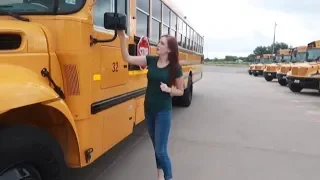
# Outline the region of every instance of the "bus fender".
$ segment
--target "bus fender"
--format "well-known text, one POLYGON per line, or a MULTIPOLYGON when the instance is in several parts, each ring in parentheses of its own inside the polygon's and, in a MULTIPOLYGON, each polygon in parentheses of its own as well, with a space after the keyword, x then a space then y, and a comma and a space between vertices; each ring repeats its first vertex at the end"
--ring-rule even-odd
POLYGON ((0 80, 1 84, 0 89, 0 100, 1 98, 0 114, 18 108, 30 105, 36 104, 40 104, 54 108, 61 112, 66 118, 69 122, 74 132, 74 133, 78 147, 77 146, 77 151, 80 152, 79 138, 73 116, 64 100, 60 99, 58 94, 48 85, 46 78, 41 76, 41 70, 37 73, 28 69, 24 68, 20 66, 9 65, 5 65, 1 64, 0 67, 0 80))
POLYGON ((49 83, 47 79, 40 74, 41 70, 37 73, 28 69, 19 66, 9 65, 0 65, 0 80, 1 84, 0 89, 0 97, 1 101, 0 112, 4 112, 12 109, 37 103, 48 101, 59 98, 58 94, 48 85, 49 83))

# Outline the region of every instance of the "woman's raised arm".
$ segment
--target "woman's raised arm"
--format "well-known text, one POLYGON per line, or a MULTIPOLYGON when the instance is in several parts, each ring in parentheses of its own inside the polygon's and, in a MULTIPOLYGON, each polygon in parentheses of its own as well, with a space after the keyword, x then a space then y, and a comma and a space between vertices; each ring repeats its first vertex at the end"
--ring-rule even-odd
POLYGON ((126 45, 125 31, 117 31, 118 36, 120 40, 120 43, 121 53, 124 60, 129 63, 132 64, 139 66, 143 66, 147 64, 146 56, 133 56, 129 55, 126 45))

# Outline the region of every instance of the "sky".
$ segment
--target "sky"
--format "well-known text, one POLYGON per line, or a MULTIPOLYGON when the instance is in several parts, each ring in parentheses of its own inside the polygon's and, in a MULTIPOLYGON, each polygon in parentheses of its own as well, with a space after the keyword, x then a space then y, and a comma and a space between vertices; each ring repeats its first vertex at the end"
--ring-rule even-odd
POLYGON ((312 0, 280 0, 225 0, 172 0, 176 4, 199 33, 204 36, 204 53, 205 57, 214 58, 223 58, 227 55, 242 56, 246 56, 253 52, 254 48, 261 45, 266 46, 271 45, 273 40, 274 24, 277 23, 276 30, 276 42, 284 42, 289 45, 296 46, 307 45, 309 42, 320 39, 320 24, 317 23, 320 16, 320 1, 312 0))

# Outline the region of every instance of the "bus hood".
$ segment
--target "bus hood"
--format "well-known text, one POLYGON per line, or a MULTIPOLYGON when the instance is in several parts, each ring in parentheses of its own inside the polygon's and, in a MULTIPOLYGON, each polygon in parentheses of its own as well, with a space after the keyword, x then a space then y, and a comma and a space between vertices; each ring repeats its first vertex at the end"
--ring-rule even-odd
POLYGON ((263 70, 265 67, 265 65, 260 63, 258 65, 257 63, 254 67, 254 70, 263 70))
POLYGON ((48 87, 49 83, 47 78, 42 76, 41 72, 43 68, 49 69, 49 47, 48 38, 50 35, 43 26, 34 22, 25 22, 14 20, 0 20, 0 66, 1 74, 0 83, 0 97, 5 103, 1 106, 0 111, 4 111, 5 108, 9 109, 23 106, 33 102, 38 102, 50 99, 56 98, 56 95, 52 89, 53 88, 48 87))
POLYGON ((265 71, 270 72, 277 72, 277 71, 280 67, 281 64, 279 63, 274 63, 266 65, 265 71))
POLYGON ((320 66, 316 63, 312 63, 314 62, 310 63, 306 63, 296 64, 292 66, 291 71, 291 76, 302 77, 309 77, 314 74, 318 73, 319 67, 320 66))
POLYGON ((251 70, 253 69, 255 65, 254 64, 250 64, 252 65, 249 65, 248 69, 251 70))
POLYGON ((47 38, 41 25, 37 23, 33 22, 25 22, 14 20, 0 20, 0 41, 1 45, 0 52, 9 52, 4 54, 9 54, 16 53, 14 54, 23 53, 47 53, 48 49, 47 38))
POLYGON ((281 64, 279 68, 278 73, 285 74, 289 71, 291 70, 292 64, 290 63, 286 63, 288 64, 281 64))

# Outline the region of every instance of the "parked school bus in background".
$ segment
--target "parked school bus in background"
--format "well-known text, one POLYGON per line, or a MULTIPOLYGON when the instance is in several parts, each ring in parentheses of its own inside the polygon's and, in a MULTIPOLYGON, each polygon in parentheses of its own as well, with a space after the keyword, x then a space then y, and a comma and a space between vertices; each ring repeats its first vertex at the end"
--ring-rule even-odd
POLYGON ((263 71, 266 67, 267 64, 271 64, 274 60, 273 59, 273 55, 271 54, 263 54, 261 60, 260 58, 260 62, 254 66, 253 73, 254 76, 263 75, 263 71))
POLYGON ((264 77, 266 81, 272 81, 275 77, 276 79, 276 74, 282 63, 289 61, 290 61, 291 57, 290 49, 282 49, 278 50, 275 57, 275 61, 273 63, 269 64, 266 65, 266 67, 263 72, 264 77))
POLYGON ((308 61, 304 63, 300 63, 296 65, 292 66, 291 70, 287 74, 287 79, 288 85, 291 91, 294 92, 299 92, 303 89, 305 88, 310 89, 314 89, 319 90, 320 88, 319 89, 320 83, 319 85, 320 77, 319 70, 320 70, 319 66, 320 48, 320 40, 319 40, 308 43, 306 57, 306 61, 308 61))
POLYGON ((289 61, 283 62, 280 66, 279 70, 277 71, 277 75, 278 83, 282 86, 286 86, 287 84, 287 73, 290 72, 292 67, 294 66, 298 66, 306 60, 306 54, 307 46, 299 46, 292 49, 291 50, 291 58, 289 61))
POLYGON ((194 83, 202 78, 203 50, 203 39, 184 17, 184 15, 168 1, 149 0, 123 0, 115 1, 111 0, 45 1, 34 1, 30 0, 17 3, 10 1, 2 1, 0 21, 0 91, 1 95, 0 118, 0 179, 19 179, 18 176, 31 179, 60 179, 64 174, 65 166, 72 167, 82 167, 87 166, 126 137, 132 133, 134 126, 144 120, 144 109, 143 104, 146 85, 146 69, 127 64, 121 57, 120 44, 116 34, 112 29, 126 29, 129 53, 133 55, 137 54, 137 43, 142 36, 149 37, 151 46, 151 54, 155 55, 155 47, 161 34, 170 34, 178 38, 180 50, 181 63, 185 80, 185 95, 174 100, 176 104, 187 107, 191 102, 194 83))
POLYGON ((254 65, 259 63, 260 57, 261 56, 256 56, 255 58, 250 65, 249 64, 248 71, 249 75, 252 75, 252 71, 254 67, 254 65))

